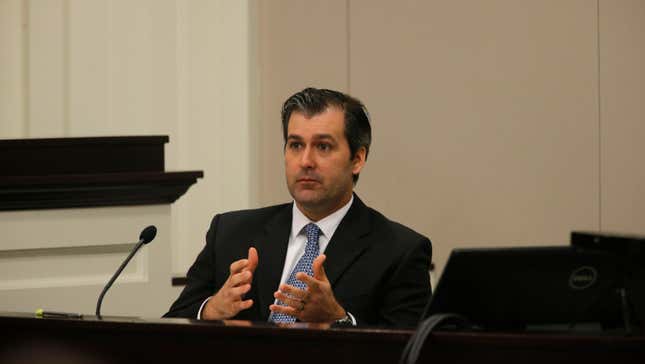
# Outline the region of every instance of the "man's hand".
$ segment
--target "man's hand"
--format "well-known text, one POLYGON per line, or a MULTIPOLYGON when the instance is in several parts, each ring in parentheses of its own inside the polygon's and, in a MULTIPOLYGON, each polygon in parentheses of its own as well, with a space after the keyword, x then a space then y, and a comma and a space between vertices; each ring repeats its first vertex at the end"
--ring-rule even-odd
POLYGON ((235 261, 231 264, 229 277, 217 293, 206 303, 201 316, 203 319, 214 320, 221 320, 231 318, 241 311, 249 308, 254 304, 252 299, 242 300, 243 295, 250 291, 254 272, 258 263, 258 257, 256 249, 251 247, 248 252, 248 258, 235 261))
POLYGON ((331 286, 327 277, 323 265, 326 257, 323 253, 315 259, 312 266, 314 276, 312 277, 303 272, 299 272, 296 276, 297 279, 303 282, 308 286, 306 290, 302 290, 290 285, 284 284, 280 285, 279 290, 274 293, 274 297, 286 304, 288 306, 283 306, 274 304, 269 307, 271 311, 282 313, 295 317, 303 322, 331 322, 345 317, 346 312, 335 299, 331 286))

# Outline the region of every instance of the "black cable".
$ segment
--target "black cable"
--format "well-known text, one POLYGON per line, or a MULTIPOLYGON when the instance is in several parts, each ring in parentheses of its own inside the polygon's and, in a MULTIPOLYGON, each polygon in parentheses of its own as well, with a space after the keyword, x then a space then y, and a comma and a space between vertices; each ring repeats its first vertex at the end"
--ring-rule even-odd
POLYGON ((472 326, 466 318, 460 315, 447 313, 448 314, 435 314, 426 319, 421 322, 414 333, 408 341, 402 353, 399 364, 412 364, 416 363, 428 336, 438 328, 448 324, 454 325, 458 328, 472 328, 472 326))

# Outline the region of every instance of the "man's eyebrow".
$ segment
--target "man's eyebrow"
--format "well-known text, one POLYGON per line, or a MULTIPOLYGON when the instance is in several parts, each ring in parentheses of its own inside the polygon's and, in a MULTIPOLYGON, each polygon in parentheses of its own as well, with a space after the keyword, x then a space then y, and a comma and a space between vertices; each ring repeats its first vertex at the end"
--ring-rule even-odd
POLYGON ((316 134, 315 136, 314 134, 314 139, 329 139, 334 140, 334 137, 330 134, 316 134))
MULTIPOLYGON (((315 134, 313 137, 314 140, 327 139, 335 140, 335 138, 330 134, 315 134)), ((287 136, 287 140, 303 140, 303 137, 299 135, 294 134, 290 134, 287 136)))

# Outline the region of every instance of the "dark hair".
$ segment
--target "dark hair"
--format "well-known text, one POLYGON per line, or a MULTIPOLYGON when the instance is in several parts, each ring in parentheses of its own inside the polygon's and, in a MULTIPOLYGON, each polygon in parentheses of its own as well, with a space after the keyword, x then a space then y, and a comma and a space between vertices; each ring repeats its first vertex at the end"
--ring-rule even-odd
MULTIPOLYGON (((325 89, 307 88, 289 97, 284 103, 281 114, 284 141, 286 146, 289 119, 293 112, 303 113, 308 118, 321 113, 331 107, 336 107, 344 112, 344 118, 345 124, 344 133, 349 145, 350 151, 350 159, 353 159, 356 154, 361 147, 365 147, 367 159, 371 142, 371 129, 369 116, 367 110, 361 101, 343 93, 336 91, 325 89)), ((360 175, 356 174, 352 177, 355 185, 360 175)))

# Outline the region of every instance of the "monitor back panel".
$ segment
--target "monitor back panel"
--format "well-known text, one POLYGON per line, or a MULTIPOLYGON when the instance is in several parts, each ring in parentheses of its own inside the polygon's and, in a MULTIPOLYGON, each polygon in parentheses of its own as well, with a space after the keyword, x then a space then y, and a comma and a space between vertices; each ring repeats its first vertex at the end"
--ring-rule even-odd
POLYGON ((524 328, 530 325, 544 325, 594 322, 606 325, 619 325, 621 318, 619 297, 615 291, 618 267, 615 260, 608 259, 606 254, 579 251, 570 247, 533 247, 527 248, 459 249, 453 251, 430 304, 429 314, 442 313, 457 313, 465 316, 481 327, 494 329, 507 328, 524 328))

